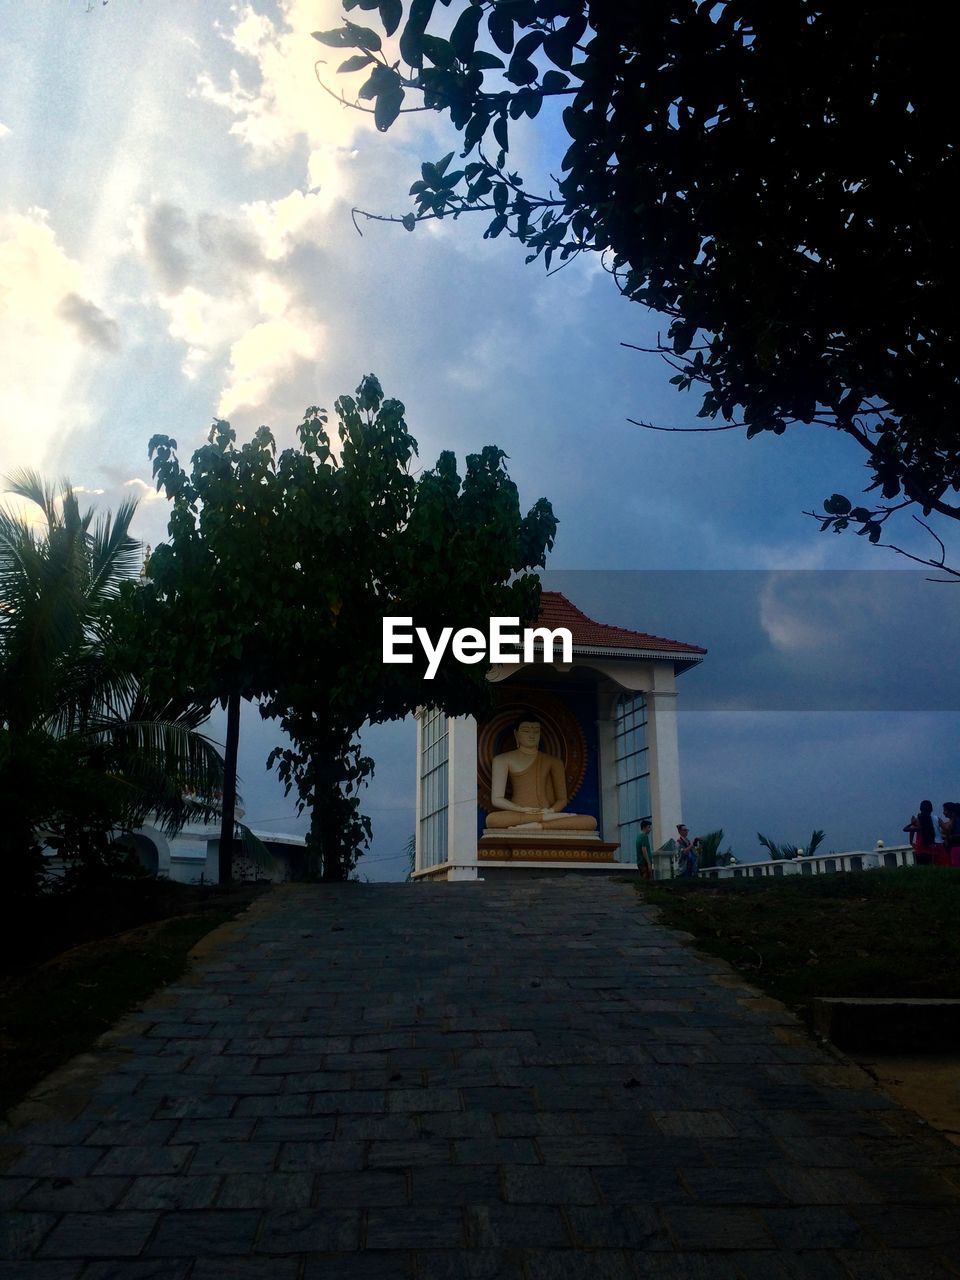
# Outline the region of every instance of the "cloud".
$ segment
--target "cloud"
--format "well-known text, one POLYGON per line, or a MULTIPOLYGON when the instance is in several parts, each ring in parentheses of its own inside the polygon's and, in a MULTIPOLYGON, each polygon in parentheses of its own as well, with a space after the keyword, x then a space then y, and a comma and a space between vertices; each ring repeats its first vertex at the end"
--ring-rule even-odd
POLYGON ((139 477, 133 477, 123 482, 124 487, 135 489, 134 496, 140 504, 147 504, 159 501, 166 501, 166 496, 153 485, 139 477))
POLYGON ((0 120, 0 139, 7 137, 11 134, 11 129, 0 120))
POLYGON ((183 209, 166 201, 161 201, 142 213, 135 231, 135 239, 146 261, 165 291, 174 292, 184 287, 190 279, 190 259, 182 243, 190 231, 189 222, 183 209))
POLYGON ((168 316, 168 334, 186 348, 182 366, 185 376, 192 380, 221 352, 225 352, 232 338, 254 322, 249 306, 243 298, 218 296, 193 285, 189 285, 177 293, 158 297, 158 304, 168 316))
POLYGON ((64 296, 58 308, 58 312, 88 344, 109 352, 117 351, 120 345, 118 324, 91 301, 83 298, 75 293, 71 293, 64 296))
POLYGON ((197 244, 210 261, 218 263, 227 272, 233 275, 236 269, 249 270, 261 266, 264 254, 255 229, 244 224, 251 220, 243 214, 247 206, 240 206, 240 217, 202 211, 197 217, 196 224, 197 244))
POLYGON ((878 589, 881 585, 886 586, 888 580, 871 574, 843 573, 812 573, 806 569, 795 572, 775 571, 768 576, 760 596, 759 615, 761 626, 775 649, 789 656, 809 655, 825 657, 846 649, 850 644, 851 631, 860 632, 882 624, 889 599, 887 593, 878 589))
POLYGON ((241 213, 250 223, 265 258, 270 261, 284 260, 298 243, 317 240, 323 217, 329 209, 331 201, 327 195, 295 189, 285 196, 272 201, 258 201, 242 206, 241 213))
POLYGON ((446 375, 451 382, 469 392, 479 392, 502 379, 523 374, 527 360, 522 324, 502 320, 479 336, 463 354, 463 358, 448 365, 446 375))
MULTIPOLYGON (((208 71, 197 77, 196 95, 232 117, 228 132, 237 139, 257 165, 266 166, 302 159, 302 178, 309 194, 310 216, 329 210, 336 201, 348 198, 352 187, 356 138, 374 133, 370 110, 352 110, 339 102, 318 83, 318 72, 340 89, 335 70, 342 56, 317 44, 311 32, 338 26, 343 16, 339 0, 281 0, 276 21, 246 5, 238 6, 235 24, 219 29, 222 37, 241 60, 219 84, 208 71)), ((362 76, 346 83, 348 95, 360 87, 362 76)), ((393 129, 394 140, 407 132, 402 120, 393 129)))
POLYGON ((10 211, 0 214, 0 341, 4 351, 5 375, 0 386, 0 432, 7 446, 0 463, 10 454, 19 466, 41 466, 49 443, 69 429, 89 420, 90 413, 77 389, 90 369, 92 354, 112 353, 119 345, 119 326, 89 297, 89 284, 83 266, 65 251, 51 226, 45 210, 33 208, 26 212, 10 211))
POLYGON ((238 206, 235 214, 193 213, 166 201, 135 212, 131 239, 160 287, 153 301, 166 315, 169 335, 184 346, 183 371, 190 380, 219 365, 221 383, 216 413, 227 417, 239 407, 259 408, 268 401, 273 390, 302 360, 314 361, 323 345, 325 329, 313 307, 301 295, 300 283, 286 262, 297 246, 315 241, 328 202, 316 194, 295 189, 274 200, 260 200, 238 206))
POLYGON ((276 22, 247 5, 240 6, 236 23, 221 34, 244 60, 243 70, 231 69, 226 86, 218 86, 208 72, 198 77, 197 95, 235 117, 229 130, 259 161, 273 161, 304 145, 313 150, 347 145, 364 122, 361 114, 348 111, 324 94, 316 79, 315 65, 325 54, 310 32, 339 25, 342 15, 339 0, 280 0, 280 19, 276 22), (249 88, 243 77, 252 73, 253 83, 249 88))
POLYGON ((255 407, 264 403, 277 383, 301 361, 315 359, 323 341, 324 329, 309 312, 293 308, 282 316, 261 322, 245 333, 231 346, 228 379, 218 403, 218 415, 228 418, 238 407, 255 407))

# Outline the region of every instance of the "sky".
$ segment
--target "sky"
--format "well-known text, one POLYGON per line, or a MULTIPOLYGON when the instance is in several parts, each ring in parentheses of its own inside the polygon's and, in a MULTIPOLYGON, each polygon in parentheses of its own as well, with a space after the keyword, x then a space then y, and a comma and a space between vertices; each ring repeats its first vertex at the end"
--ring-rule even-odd
MULTIPOLYGON (((893 842, 921 799, 959 799, 951 590, 905 572, 906 562, 855 537, 824 536, 804 513, 836 489, 853 494, 867 478, 858 448, 816 426, 748 442, 737 432, 685 437, 642 430, 628 418, 676 426, 695 425, 696 400, 676 394, 664 363, 620 344, 651 345, 665 321, 622 299, 596 260, 584 257, 550 277, 507 237, 484 242, 481 220, 401 228, 367 222, 358 236, 351 208, 403 213, 422 158, 437 158, 457 145, 446 121, 427 112, 401 118, 386 136, 320 89, 339 57, 309 36, 339 23, 338 0, 257 0, 252 4, 76 0, 67 6, 4 4, 0 93, 0 312, 0 476, 29 465, 51 478, 66 476, 98 506, 140 497, 135 531, 149 546, 163 540, 168 511, 152 487, 146 442, 157 431, 176 437, 184 460, 203 440, 213 417, 228 417, 243 440, 264 422, 288 445, 306 405, 329 406, 370 371, 403 403, 425 467, 445 448, 463 455, 491 442, 504 447, 524 505, 549 496, 561 525, 549 568, 572 600, 596 618, 708 646, 707 662, 681 680, 681 758, 686 820, 695 831, 723 827, 740 857, 756 852, 756 830, 804 843, 811 828, 825 828, 830 849, 893 842)), ((370 728, 364 742, 379 765, 364 806, 374 819, 375 845, 360 867, 372 880, 404 876, 403 847, 413 828, 413 727, 408 723, 370 728)), ((306 823, 263 764, 277 734, 251 707, 245 716, 240 765, 247 818, 256 828, 301 832, 306 823)), ((560 150, 555 122, 541 119, 512 134, 512 155, 523 172, 546 173, 560 150)))

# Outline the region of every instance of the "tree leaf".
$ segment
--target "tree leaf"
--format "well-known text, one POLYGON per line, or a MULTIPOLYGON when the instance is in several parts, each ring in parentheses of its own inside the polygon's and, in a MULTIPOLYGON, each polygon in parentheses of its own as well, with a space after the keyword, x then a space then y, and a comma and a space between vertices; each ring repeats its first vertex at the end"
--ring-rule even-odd
POLYGON ((326 46, 336 48, 348 48, 357 47, 357 43, 346 26, 325 32, 316 31, 311 33, 313 38, 326 46))
POLYGON ((472 69, 481 71, 488 70, 503 69, 506 65, 503 60, 485 51, 480 50, 474 53, 470 59, 470 65, 472 69))
POLYGON ((379 94, 376 100, 374 110, 375 123, 378 130, 382 132, 386 132, 396 119, 400 111, 405 96, 403 88, 398 86, 394 89, 387 90, 379 94))
POLYGON ((453 66, 455 59, 455 53, 449 41, 430 35, 426 34, 422 37, 421 46, 423 52, 435 66, 445 70, 449 69, 453 66))
POLYGON ((570 77, 559 71, 549 70, 543 74, 541 81, 541 85, 544 92, 549 94, 558 92, 566 88, 570 83, 570 77))
POLYGON ((338 68, 338 73, 348 74, 361 70, 370 64, 373 60, 372 55, 364 53, 364 54, 355 55, 342 62, 338 68))
POLYGON ((542 48, 547 57, 557 66, 567 70, 571 69, 573 58, 573 42, 569 40, 562 29, 556 32, 547 34, 543 42, 542 48))
POLYGON ((402 0, 379 0, 379 13, 381 22, 388 37, 393 35, 400 23, 403 13, 403 7, 402 0))
POLYGON ((514 46, 513 21, 500 7, 495 7, 490 13, 488 19, 488 27, 492 40, 503 53, 512 53, 514 46))
POLYGON ((345 25, 349 34, 352 38, 351 43, 355 46, 376 52, 381 50, 382 46, 381 38, 377 32, 370 28, 363 27, 347 21, 345 25))
POLYGON ((434 0, 411 0, 408 18, 400 38, 400 56, 413 67, 422 67, 423 55, 422 41, 434 9, 434 0))
POLYGON ((481 5, 472 5, 463 11, 455 24, 450 36, 450 43, 459 59, 463 62, 469 62, 474 51, 478 37, 482 11, 481 5))
POLYGON ((689 348, 696 331, 696 325, 688 322, 675 322, 671 327, 671 334, 674 351, 678 354, 684 354, 689 348))
POLYGON ((843 516, 848 515, 851 511, 852 503, 843 495, 835 493, 824 502, 824 510, 829 514, 843 516))

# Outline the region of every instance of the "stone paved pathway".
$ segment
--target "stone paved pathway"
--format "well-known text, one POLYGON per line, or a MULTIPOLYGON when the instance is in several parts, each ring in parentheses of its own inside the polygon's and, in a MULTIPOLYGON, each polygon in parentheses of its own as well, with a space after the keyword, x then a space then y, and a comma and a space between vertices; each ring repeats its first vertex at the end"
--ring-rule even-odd
POLYGON ((112 1032, 86 1069, 74 1069, 27 1123, 0 1135, 0 1272, 5 1280, 333 1280, 343 1277, 544 1280, 875 1278, 930 1280, 960 1275, 960 1155, 871 1088, 865 1075, 814 1046, 780 1008, 739 985, 721 964, 695 956, 678 936, 653 923, 627 885, 540 880, 521 884, 299 886, 276 891, 242 918, 181 983, 112 1032))

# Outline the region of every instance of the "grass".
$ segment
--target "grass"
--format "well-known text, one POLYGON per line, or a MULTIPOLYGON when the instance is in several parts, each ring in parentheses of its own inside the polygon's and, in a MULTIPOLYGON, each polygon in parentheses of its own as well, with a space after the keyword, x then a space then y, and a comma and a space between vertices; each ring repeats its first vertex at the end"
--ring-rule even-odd
MULTIPOLYGON (((241 886, 221 892, 216 888, 196 889, 153 881, 156 891, 145 887, 132 897, 125 886, 104 888, 97 896, 102 912, 97 916, 101 935, 71 947, 72 934, 90 935, 91 917, 77 918, 83 902, 72 903, 73 929, 63 929, 62 940, 67 948, 49 958, 51 945, 56 949, 50 924, 39 929, 33 947, 48 958, 28 966, 21 951, 11 963, 12 948, 6 948, 7 976, 0 983, 0 1115, 7 1113, 40 1080, 71 1057, 90 1048, 101 1034, 160 987, 177 979, 186 969, 189 951, 202 937, 243 910, 261 891, 255 886, 241 886), (144 920, 131 930, 128 925, 138 909, 144 920), (114 889, 117 911, 111 915, 106 908, 114 889)), ((48 916, 55 922, 63 917, 64 901, 47 900, 48 916)), ((32 906, 34 924, 44 914, 43 903, 32 906)))
POLYGON ((904 869, 757 880, 689 881, 656 882, 639 888, 644 900, 660 909, 663 923, 693 933, 697 947, 729 961, 749 982, 785 1003, 809 1021, 810 1003, 815 996, 960 997, 960 871, 941 868, 904 869))

